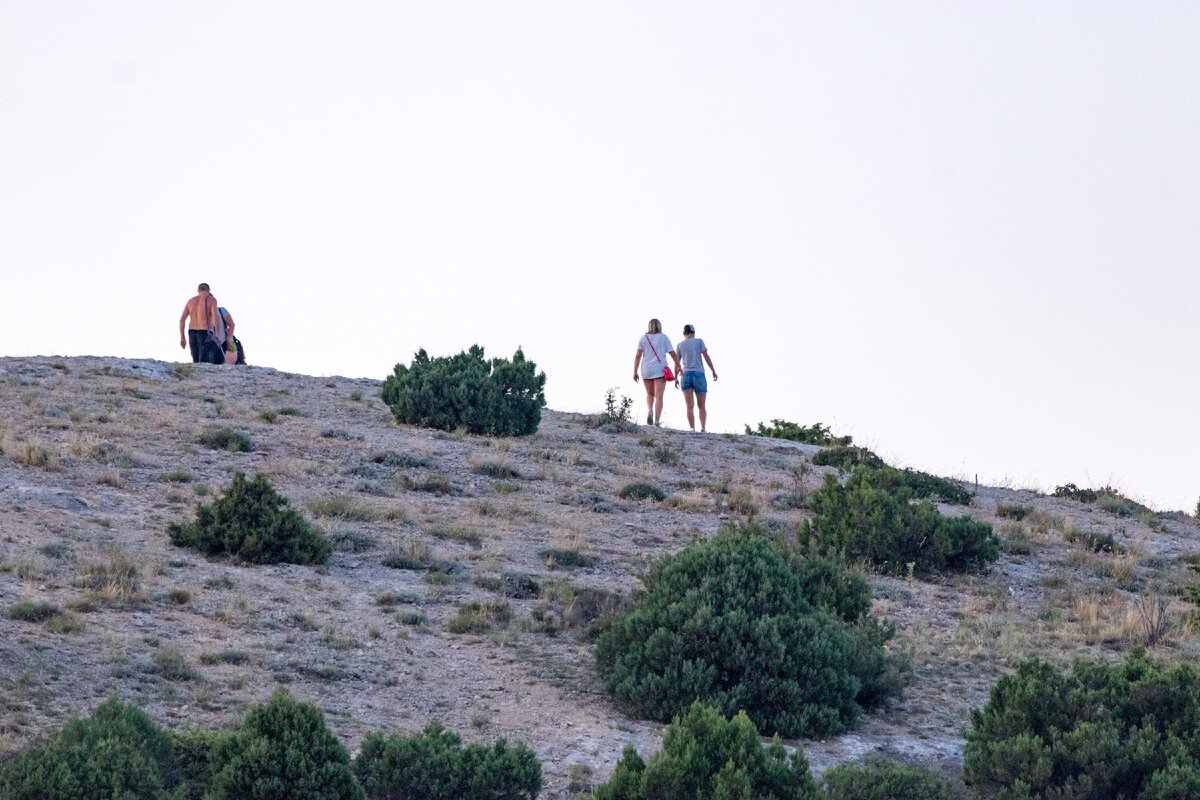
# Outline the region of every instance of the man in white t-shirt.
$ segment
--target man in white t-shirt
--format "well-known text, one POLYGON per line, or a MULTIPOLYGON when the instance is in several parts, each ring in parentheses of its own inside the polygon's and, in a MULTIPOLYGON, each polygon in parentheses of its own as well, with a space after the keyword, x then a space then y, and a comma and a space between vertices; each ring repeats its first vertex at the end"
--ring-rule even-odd
POLYGON ((703 340, 695 337, 694 325, 686 324, 683 330, 685 338, 675 348, 682 363, 680 378, 687 409, 687 417, 691 430, 695 430, 693 403, 698 406, 701 432, 706 432, 706 406, 707 384, 704 369, 704 361, 712 372, 714 381, 719 379, 703 340))

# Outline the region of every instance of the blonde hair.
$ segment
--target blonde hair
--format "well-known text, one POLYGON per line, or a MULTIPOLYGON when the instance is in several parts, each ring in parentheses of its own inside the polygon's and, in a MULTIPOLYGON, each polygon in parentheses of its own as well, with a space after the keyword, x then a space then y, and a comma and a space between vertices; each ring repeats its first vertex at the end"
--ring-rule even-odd
POLYGON ((658 334, 662 332, 662 326, 660 321, 656 318, 652 318, 649 320, 647 333, 658 334))

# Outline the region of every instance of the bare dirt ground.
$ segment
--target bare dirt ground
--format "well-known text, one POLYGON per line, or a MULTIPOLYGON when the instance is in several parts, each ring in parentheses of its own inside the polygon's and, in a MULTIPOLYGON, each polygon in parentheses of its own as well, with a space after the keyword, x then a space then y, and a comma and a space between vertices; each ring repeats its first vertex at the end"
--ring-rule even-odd
MULTIPOLYGON (((534 437, 501 440, 398 426, 379 397, 379 381, 289 375, 268 369, 175 365, 142 359, 0 358, 0 754, 18 749, 113 695, 135 702, 172 728, 226 726, 281 685, 325 710, 329 726, 353 752, 369 730, 413 731, 436 719, 468 740, 520 739, 542 758, 547 798, 574 797, 605 777, 629 742, 646 755, 657 748, 662 725, 626 718, 605 696, 593 671, 593 649, 572 611, 571 597, 585 587, 627 594, 651 561, 750 513, 778 535, 788 535, 806 514, 793 500, 817 487, 825 468, 796 477, 816 448, 755 437, 695 434, 643 427, 622 434, 596 430, 588 417, 547 411, 534 437), (327 567, 253 567, 212 560, 170 544, 165 529, 223 490, 237 470, 260 474, 333 539, 336 551, 327 567), (490 630, 455 634, 447 628, 465 602, 494 604, 490 630), (246 433, 255 447, 247 454, 209 449, 200 438, 223 427, 246 433), (45 624, 10 619, 10 609, 21 601, 51 604, 63 615, 45 624), (618 490, 634 480, 653 483, 669 495, 664 502, 620 500, 618 490), (541 597, 514 598, 496 583, 525 575, 541 584, 541 597), (434 571, 391 568, 382 562, 396 552, 441 563, 434 571)), ((997 677, 1033 654, 1063 664, 1078 655, 1119 654, 1153 636, 1152 601, 1168 603, 1166 638, 1154 651, 1167 659, 1194 658, 1198 647, 1180 594, 1196 577, 1186 566, 1200 547, 1200 527, 1186 514, 1126 514, 1024 491, 982 487, 969 508, 943 507, 996 525, 1006 552, 988 574, 923 580, 876 576, 874 611, 897 623, 895 646, 911 656, 914 676, 904 698, 841 738, 802 743, 815 770, 875 752, 954 773, 961 767, 962 731, 997 677), (1125 553, 1098 553, 1068 538, 1110 533, 1125 553)))

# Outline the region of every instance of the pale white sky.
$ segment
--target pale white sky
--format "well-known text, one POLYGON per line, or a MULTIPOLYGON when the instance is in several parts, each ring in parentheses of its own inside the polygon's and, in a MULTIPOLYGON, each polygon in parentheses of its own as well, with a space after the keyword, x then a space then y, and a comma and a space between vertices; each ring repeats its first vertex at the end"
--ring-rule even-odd
MULTIPOLYGON (((631 376, 634 345, 652 315, 676 338, 686 321, 707 341, 722 380, 710 387, 711 427, 721 432, 777 417, 805 424, 822 420, 902 465, 1036 487, 1112 484, 1158 507, 1193 509, 1200 494, 1196 304, 1200 298, 1200 3, 430 2, 0 2, 0 354, 119 355, 181 360, 176 325, 183 303, 202 279, 235 315, 253 363, 295 372, 382 377, 421 346, 440 356, 477 344, 508 357, 518 345, 547 372, 550 408, 594 412, 611 386, 643 402, 631 376)), ((683 425, 682 399, 670 389, 665 421, 683 425)))

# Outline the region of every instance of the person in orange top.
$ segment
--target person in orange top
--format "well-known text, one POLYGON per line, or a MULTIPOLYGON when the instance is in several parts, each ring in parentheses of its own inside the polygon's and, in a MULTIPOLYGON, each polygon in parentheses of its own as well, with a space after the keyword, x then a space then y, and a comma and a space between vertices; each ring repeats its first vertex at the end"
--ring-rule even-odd
POLYGON ((180 339, 180 348, 186 348, 190 345, 193 363, 203 362, 223 363, 224 359, 215 338, 220 322, 218 315, 218 302, 210 292, 208 283, 199 283, 197 295, 188 300, 179 321, 180 339), (185 338, 185 323, 190 320, 185 338), (219 362, 215 360, 218 355, 222 355, 219 362))

